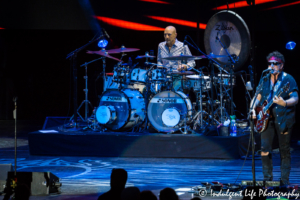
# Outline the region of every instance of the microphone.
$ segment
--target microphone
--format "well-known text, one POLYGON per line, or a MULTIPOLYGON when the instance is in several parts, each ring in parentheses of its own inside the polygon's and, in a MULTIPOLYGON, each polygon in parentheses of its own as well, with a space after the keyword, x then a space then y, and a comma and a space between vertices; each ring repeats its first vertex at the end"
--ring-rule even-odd
POLYGON ((184 38, 183 43, 184 46, 186 44, 187 36, 187 34, 184 38))
POLYGON ((254 88, 254 78, 253 74, 252 67, 250 64, 248 67, 250 76, 250 80, 252 88, 254 88))
POLYGON ((270 68, 267 69, 262 72, 263 73, 268 72, 272 72, 274 70, 270 68))
POLYGON ((110 37, 104 28, 102 28, 103 31, 107 38, 109 39, 110 37))

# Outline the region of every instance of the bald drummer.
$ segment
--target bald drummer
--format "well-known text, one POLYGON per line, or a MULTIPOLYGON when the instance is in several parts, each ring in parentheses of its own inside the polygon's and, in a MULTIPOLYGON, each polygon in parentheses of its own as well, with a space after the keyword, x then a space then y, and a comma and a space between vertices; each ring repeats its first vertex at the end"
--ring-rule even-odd
POLYGON ((191 60, 187 63, 181 63, 181 61, 166 60, 161 58, 163 58, 173 56, 178 56, 182 54, 185 55, 191 55, 191 53, 187 45, 185 45, 181 42, 176 39, 177 35, 175 26, 169 26, 165 28, 164 34, 165 42, 161 42, 158 47, 158 50, 157 63, 164 66, 168 69, 172 68, 173 71, 182 71, 189 70, 196 65, 194 60, 191 60))

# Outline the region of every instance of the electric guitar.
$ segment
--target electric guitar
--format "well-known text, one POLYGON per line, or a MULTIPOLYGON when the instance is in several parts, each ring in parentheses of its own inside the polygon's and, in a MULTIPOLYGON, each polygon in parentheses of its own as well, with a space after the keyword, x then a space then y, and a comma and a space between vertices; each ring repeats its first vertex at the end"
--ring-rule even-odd
MULTIPOLYGON (((272 99, 269 103, 267 100, 264 101, 262 106, 258 106, 255 108, 256 118, 255 120, 254 118, 254 127, 256 132, 260 133, 264 131, 267 127, 268 123, 270 110, 269 109, 273 104, 273 97, 272 99)), ((279 97, 283 92, 287 92, 289 88, 289 82, 288 82, 277 92, 276 96, 279 97)))

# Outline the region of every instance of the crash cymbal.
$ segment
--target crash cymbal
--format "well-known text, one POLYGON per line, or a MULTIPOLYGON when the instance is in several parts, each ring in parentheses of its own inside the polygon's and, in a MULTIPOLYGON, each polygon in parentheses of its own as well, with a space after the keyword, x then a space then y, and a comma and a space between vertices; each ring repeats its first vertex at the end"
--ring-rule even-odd
POLYGON ((181 71, 183 72, 179 71, 175 71, 170 74, 183 75, 189 75, 196 74, 194 72, 190 71, 181 71))
POLYGON ((181 60, 185 61, 190 60, 198 60, 203 58, 201 58, 196 56, 188 55, 184 55, 182 54, 178 56, 172 56, 163 58, 161 59, 168 60, 174 60, 172 61, 177 60, 177 61, 181 60))
POLYGON ((88 49, 87 53, 90 54, 97 54, 101 56, 115 60, 119 62, 123 62, 119 59, 111 56, 107 53, 108 52, 104 50, 94 51, 89 51, 88 49))
POLYGON ((155 58, 157 56, 146 55, 148 54, 145 55, 137 56, 136 59, 149 58, 155 58))
POLYGON ((133 48, 126 48, 125 46, 121 46, 121 48, 115 49, 111 49, 106 51, 111 54, 118 53, 131 52, 138 51, 141 49, 133 48))
MULTIPOLYGON (((249 57, 251 44, 250 35, 249 29, 243 19, 236 13, 228 10, 224 10, 217 13, 211 17, 207 24, 204 35, 204 43, 205 49, 207 54, 212 53, 216 55, 223 55, 227 56, 226 49, 230 55, 235 55, 240 59, 234 65, 234 71, 239 70, 245 63, 249 57), (224 47, 220 44, 219 40, 223 43, 224 47)), ((222 57, 218 58, 213 58, 222 65, 230 65, 231 63, 229 57, 222 57)))

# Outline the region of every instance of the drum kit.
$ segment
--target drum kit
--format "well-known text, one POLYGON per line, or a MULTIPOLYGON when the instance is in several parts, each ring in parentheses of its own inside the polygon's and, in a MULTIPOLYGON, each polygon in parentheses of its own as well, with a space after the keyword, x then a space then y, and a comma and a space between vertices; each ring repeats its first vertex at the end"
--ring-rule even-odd
MULTIPOLYGON (((224 123, 229 117, 227 112, 228 104, 230 104, 230 114, 233 115, 233 87, 236 81, 233 71, 239 69, 248 58, 250 49, 250 38, 249 31, 245 23, 236 13, 229 11, 221 11, 213 16, 208 23, 204 35, 204 43, 207 55, 199 49, 195 43, 192 44, 185 39, 185 43, 204 55, 199 56, 187 55, 181 55, 162 58, 173 63, 186 63, 191 60, 209 59, 209 67, 193 68, 189 71, 182 71, 174 70, 173 66, 167 67, 148 61, 154 59, 152 52, 137 56, 136 60, 143 60, 144 65, 133 64, 130 57, 128 63, 123 63, 123 57, 128 53, 137 51, 140 49, 123 47, 115 49, 94 51, 87 51, 88 54, 96 54, 102 56, 82 65, 86 70, 85 77, 85 99, 76 111, 77 99, 74 105, 74 123, 76 128, 77 113, 82 120, 89 125, 85 128, 90 128, 96 131, 103 131, 107 130, 116 131, 145 131, 152 128, 159 132, 167 133, 182 132, 183 134, 199 132, 203 132, 208 125, 217 126, 224 123), (88 99, 87 72, 87 65, 97 60, 102 60, 103 66, 102 74, 103 84, 103 91, 99 98, 99 105, 93 108, 93 113, 90 117, 88 113, 91 104, 88 99), (118 62, 112 72, 106 73, 106 59, 111 59, 118 62), (78 111, 83 104, 85 104, 85 118, 81 117, 78 111), (196 98, 195 102, 189 95, 190 90, 194 92, 196 98), (120 59, 110 55, 112 54, 122 54, 120 59), (203 69, 210 69, 210 73, 204 74, 203 69), (229 71, 220 66, 229 66, 229 71), (215 75, 215 66, 220 71, 215 75)), ((75 64, 73 70, 74 86, 77 81, 75 64)), ((89 44, 87 44, 80 48, 80 51, 89 44)), ((71 52, 67 58, 75 53, 71 52)), ((78 90, 74 87, 74 93, 78 90)))
MULTIPOLYGON (((88 127, 96 131, 102 131, 106 130, 117 131, 144 131, 150 128, 162 133, 172 133, 180 131, 184 134, 190 133, 194 133, 201 130, 211 122, 211 124, 220 124, 222 119, 214 119, 214 113, 211 113, 208 104, 210 104, 209 99, 201 100, 205 93, 209 93, 213 84, 209 76, 204 76, 201 69, 199 75, 192 71, 176 71, 154 63, 148 62, 148 59, 152 59, 156 57, 147 53, 136 57, 136 59, 145 59, 144 66, 133 65, 132 62, 125 63, 121 62, 125 52, 132 52, 140 50, 135 48, 126 48, 123 46, 117 49, 94 51, 87 51, 88 54, 96 54, 100 55, 103 62, 103 91, 99 98, 99 106, 95 107, 92 115, 84 120, 89 123, 88 127), (105 73, 105 59, 107 58, 119 61, 111 73, 105 73), (196 94, 198 105, 198 110, 195 109, 196 103, 192 103, 188 94, 183 92, 192 90, 196 94), (121 60, 110 55, 114 53, 122 53, 121 60)), ((167 57, 162 59, 186 62, 190 60, 204 59, 204 56, 181 55, 177 56, 167 57)), ((230 83, 227 74, 223 74, 216 78, 215 84, 221 85, 227 87, 230 83)), ((83 102, 91 103, 87 99, 83 102)))

